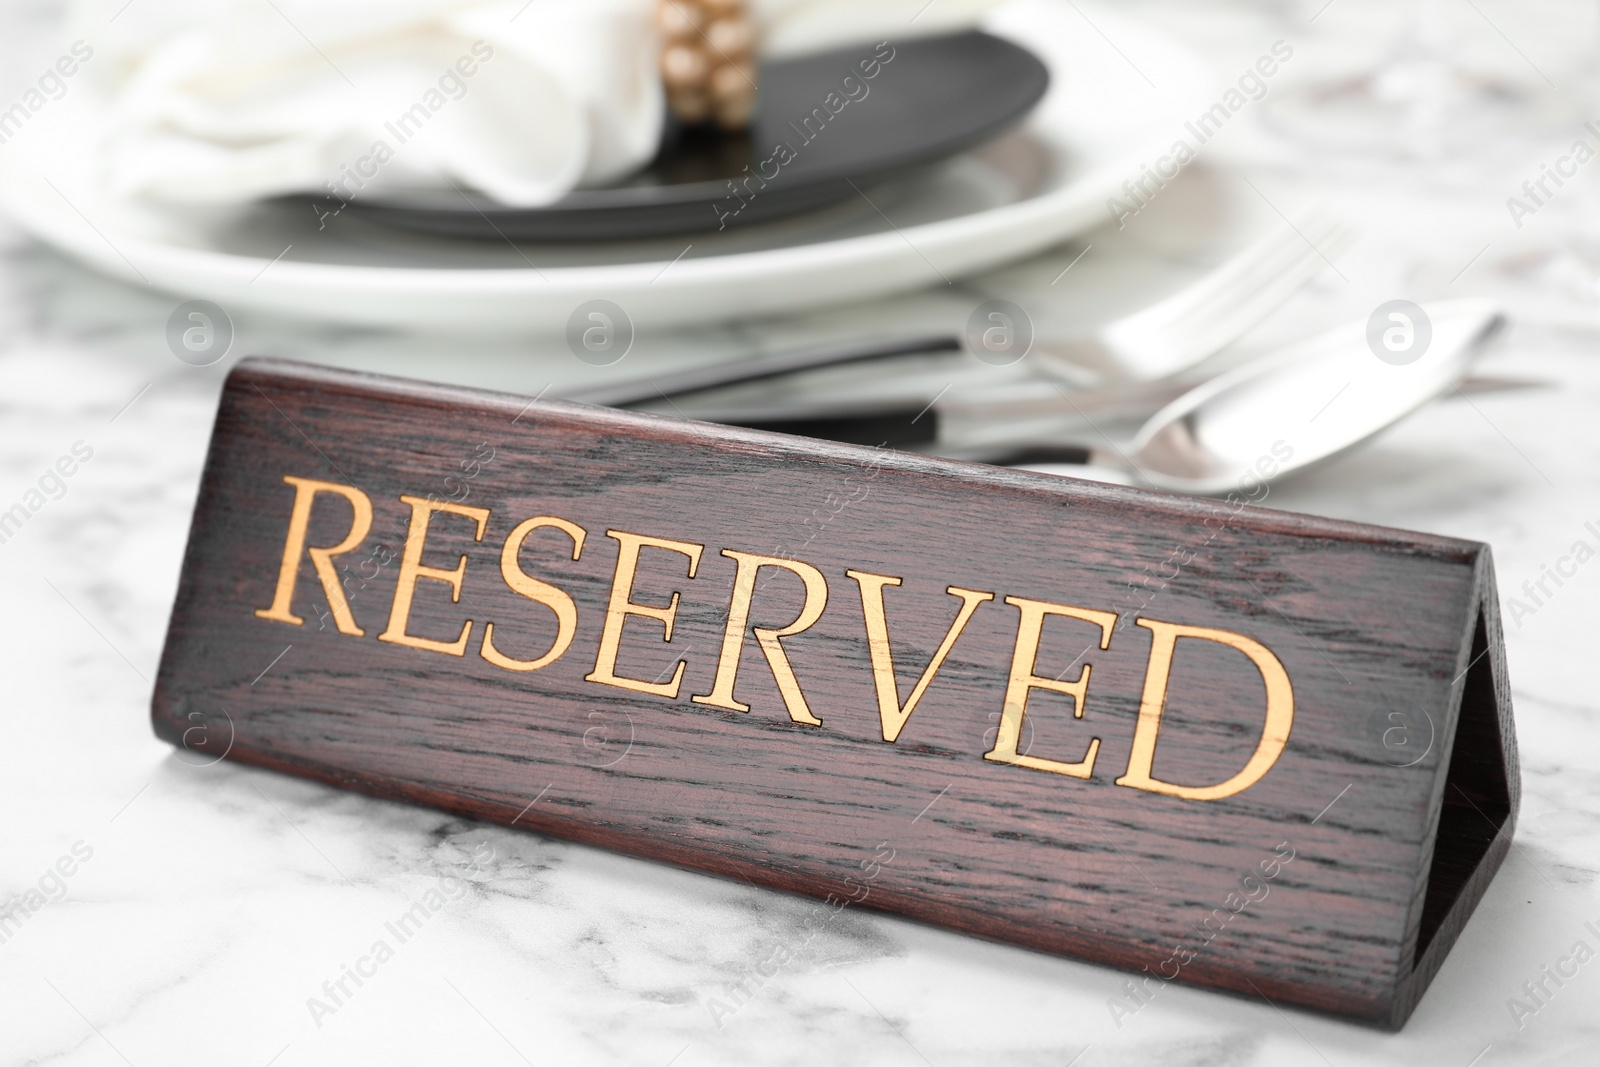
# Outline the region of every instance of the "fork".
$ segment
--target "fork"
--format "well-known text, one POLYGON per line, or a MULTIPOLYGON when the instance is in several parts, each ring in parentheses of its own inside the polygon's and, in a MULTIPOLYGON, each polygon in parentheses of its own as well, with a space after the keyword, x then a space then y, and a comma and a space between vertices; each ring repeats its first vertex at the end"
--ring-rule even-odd
POLYGON ((1223 348, 1266 317, 1325 268, 1352 242, 1356 231, 1331 214, 1317 207, 1282 225, 1188 287, 1144 309, 1107 324, 1091 336, 1041 348, 1040 355, 1046 369, 1059 374, 1087 366, 1114 380, 1148 381, 1176 374, 1223 348))
MULTIPOLYGON (((1089 336, 1036 347, 1037 365, 1050 376, 1079 385, 1088 370, 1111 381, 1142 382, 1173 376, 1214 353, 1257 324, 1324 268, 1354 238, 1355 231, 1325 210, 1313 209, 1284 224, 1184 289, 1144 309, 1106 324, 1089 336)), ((687 396, 821 368, 919 354, 963 351, 967 344, 956 334, 862 341, 771 354, 750 359, 566 392, 564 399, 620 407, 687 396)))

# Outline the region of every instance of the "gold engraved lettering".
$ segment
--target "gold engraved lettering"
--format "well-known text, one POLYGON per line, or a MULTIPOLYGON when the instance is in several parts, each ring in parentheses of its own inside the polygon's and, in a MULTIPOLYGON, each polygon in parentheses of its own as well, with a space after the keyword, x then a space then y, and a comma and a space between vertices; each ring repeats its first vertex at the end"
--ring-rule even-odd
POLYGON ((1276 656, 1263 645, 1241 634, 1215 629, 1181 625, 1140 618, 1136 624, 1152 631, 1152 643, 1138 718, 1126 773, 1115 784, 1191 800, 1218 800, 1237 794, 1259 781, 1272 767, 1287 744, 1294 717, 1294 693, 1286 671, 1276 656), (1153 778, 1152 770, 1175 649, 1180 637, 1212 641, 1244 653, 1260 672, 1266 689, 1265 723, 1258 745, 1245 767, 1232 778, 1213 786, 1183 786, 1153 778))
POLYGON ((573 541, 572 560, 579 560, 586 534, 582 527, 557 517, 541 516, 526 520, 514 529, 503 546, 500 563, 502 576, 508 587, 526 598, 545 605, 557 616, 558 631, 550 649, 542 656, 528 662, 505 656, 493 644, 494 622, 486 622, 480 655, 483 659, 506 670, 525 672, 537 670, 557 661, 571 645, 577 627, 577 609, 572 597, 564 591, 527 574, 520 568, 519 557, 524 541, 537 529, 552 527, 562 531, 573 541))
POLYGON ((896 741, 912 713, 980 604, 994 599, 994 593, 949 586, 946 594, 960 597, 963 602, 937 650, 904 703, 900 703, 887 625, 883 590, 885 586, 901 586, 903 579, 847 569, 846 574, 856 581, 860 587, 866 629, 879 709, 883 741, 891 743, 896 741))
POLYGON ((616 672, 620 642, 626 617, 633 615, 656 619, 664 625, 664 641, 670 642, 680 598, 679 592, 674 591, 667 606, 662 608, 639 605, 631 599, 641 548, 649 547, 676 553, 688 558, 687 578, 694 579, 704 545, 608 529, 607 536, 619 541, 619 554, 594 670, 584 680, 673 699, 677 697, 685 666, 681 659, 676 663, 671 681, 666 683, 652 682, 619 676, 616 672))
POLYGON ((1018 750, 1029 696, 1033 689, 1044 689, 1072 696, 1074 718, 1083 718, 1085 698, 1092 668, 1086 663, 1076 680, 1066 682, 1034 673, 1044 620, 1049 615, 1062 615, 1094 623, 1101 628, 1099 647, 1107 650, 1117 617, 1115 613, 1008 596, 1005 603, 1018 607, 1020 614, 1018 635, 1014 650, 1008 685, 994 748, 985 754, 984 759, 1087 779, 1091 777, 1100 742, 1098 736, 1091 739, 1084 759, 1075 764, 1021 754, 1018 750))
POLYGON ((751 708, 735 699, 734 690, 756 580, 761 567, 771 567, 786 570, 798 576, 805 585, 805 599, 799 614, 792 624, 779 629, 753 628, 767 660, 791 720, 797 723, 820 726, 822 722, 811 713, 779 638, 799 633, 813 625, 825 610, 828 594, 826 580, 816 568, 803 562, 724 549, 720 554, 736 561, 737 569, 721 652, 712 691, 707 694, 690 696, 693 702, 747 713, 751 708))
POLYGON ((295 488, 296 493, 285 543, 274 600, 270 608, 253 612, 257 617, 299 626, 305 621, 291 612, 302 551, 310 556, 321 583, 338 630, 347 635, 364 636, 365 632, 356 624, 331 559, 351 551, 365 539, 371 527, 373 512, 370 498, 358 488, 322 481, 286 476, 282 480, 295 488), (312 506, 318 493, 332 493, 347 499, 354 510, 351 527, 344 539, 332 547, 305 547, 312 506))
POLYGON ((467 558, 462 554, 455 569, 447 570, 424 566, 421 561, 432 516, 440 512, 461 515, 476 522, 475 541, 481 541, 490 515, 490 510, 448 502, 403 495, 399 499, 413 508, 387 629, 378 637, 382 641, 457 656, 464 656, 473 624, 470 619, 465 622, 457 639, 450 643, 407 634, 406 630, 418 579, 426 578, 450 585, 452 602, 459 603, 467 558))

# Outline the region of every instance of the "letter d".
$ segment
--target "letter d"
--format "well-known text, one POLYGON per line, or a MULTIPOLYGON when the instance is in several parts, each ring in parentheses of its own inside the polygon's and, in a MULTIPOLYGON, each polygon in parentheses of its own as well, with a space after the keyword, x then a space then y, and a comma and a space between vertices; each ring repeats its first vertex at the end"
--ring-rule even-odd
POLYGON ((1287 744, 1294 716, 1293 688, 1282 664, 1268 648, 1241 634, 1210 628, 1186 626, 1140 618, 1136 624, 1152 631, 1152 643, 1140 708, 1127 770, 1114 784, 1192 800, 1220 800, 1251 787, 1271 769, 1287 744), (1176 644, 1180 637, 1212 641, 1243 653, 1259 670, 1266 688, 1265 723, 1255 751, 1241 772, 1214 786, 1184 786, 1153 778, 1152 769, 1176 644))

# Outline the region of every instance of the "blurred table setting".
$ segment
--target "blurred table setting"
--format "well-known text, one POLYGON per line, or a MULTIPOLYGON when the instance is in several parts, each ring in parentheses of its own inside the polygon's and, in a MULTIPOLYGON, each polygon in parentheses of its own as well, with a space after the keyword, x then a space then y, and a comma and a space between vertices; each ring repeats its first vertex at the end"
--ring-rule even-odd
POLYGON ((1600 610, 1600 500, 1589 461, 1600 454, 1600 168, 1600 12, 1592 4, 1346 0, 504 0, 75 0, 0 13, 0 517, 0 579, 7 708, 0 845, 0 969, 11 1001, 0 1045, 14 1063, 620 1062, 670 1065, 772 1063, 1579 1064, 1594 1055, 1600 965, 1537 994, 1542 968, 1600 940, 1600 710, 1583 664, 1600 610), (1523 810, 1511 856, 1407 1028, 1392 1036, 1249 999, 1177 988, 1128 1015, 1123 975, 850 908, 812 938, 807 900, 173 751, 149 733, 150 691, 223 376, 252 354, 539 396, 563 397, 1183 492, 1488 542, 1495 551, 1522 755, 1523 810), (412 897, 446 880, 467 890, 334 1013, 307 1005, 412 897), (804 941, 775 973, 757 965, 804 941))

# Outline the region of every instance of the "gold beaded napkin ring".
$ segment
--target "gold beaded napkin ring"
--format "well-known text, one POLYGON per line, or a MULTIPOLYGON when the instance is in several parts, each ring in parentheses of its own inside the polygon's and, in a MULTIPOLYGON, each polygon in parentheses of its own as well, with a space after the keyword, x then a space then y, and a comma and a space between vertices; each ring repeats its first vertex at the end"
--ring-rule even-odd
POLYGON ((757 34, 744 0, 659 0, 656 11, 658 27, 662 33, 661 72, 670 110, 685 125, 713 124, 729 132, 746 129, 755 106, 756 90, 754 55, 757 34))

